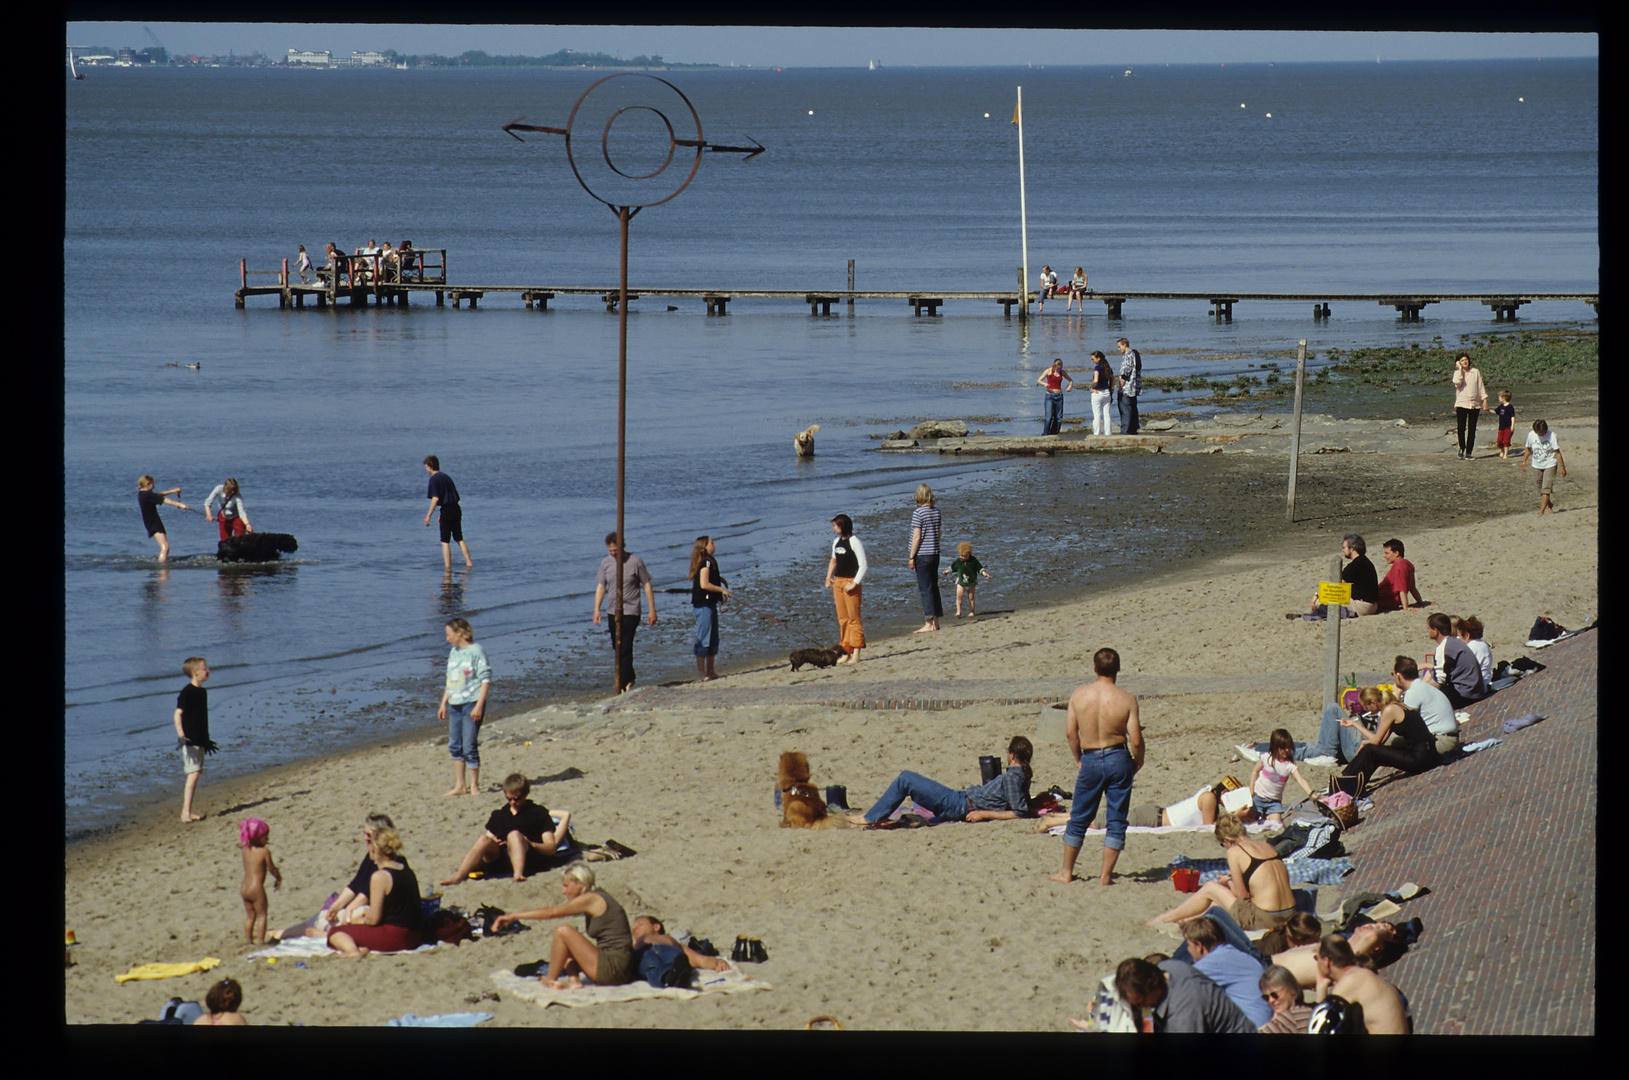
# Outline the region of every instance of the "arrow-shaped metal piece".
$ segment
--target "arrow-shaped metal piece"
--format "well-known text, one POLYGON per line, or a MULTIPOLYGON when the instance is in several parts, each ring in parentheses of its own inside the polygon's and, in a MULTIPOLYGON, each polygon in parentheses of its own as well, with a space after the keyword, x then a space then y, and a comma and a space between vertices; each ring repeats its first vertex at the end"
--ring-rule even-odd
POLYGON ((734 146, 726 146, 707 143, 703 140, 692 140, 674 139, 675 144, 690 147, 698 146, 704 151, 742 153, 746 155, 742 160, 748 160, 764 152, 765 148, 749 135, 748 137, 753 143, 752 147, 734 146))
POLYGON ((561 135, 569 135, 569 130, 562 128, 523 124, 519 122, 525 118, 521 117, 503 126, 502 130, 520 141, 525 141, 515 132, 522 131, 549 133, 561 135))

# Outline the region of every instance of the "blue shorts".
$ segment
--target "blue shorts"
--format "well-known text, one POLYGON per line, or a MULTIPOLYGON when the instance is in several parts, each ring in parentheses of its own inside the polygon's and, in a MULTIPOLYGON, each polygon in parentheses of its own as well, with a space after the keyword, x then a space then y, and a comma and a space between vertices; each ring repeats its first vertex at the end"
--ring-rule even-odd
POLYGON ((1270 800, 1258 795, 1252 794, 1252 801, 1255 812, 1258 817, 1264 817, 1271 814, 1282 814, 1283 808, 1281 800, 1270 800))

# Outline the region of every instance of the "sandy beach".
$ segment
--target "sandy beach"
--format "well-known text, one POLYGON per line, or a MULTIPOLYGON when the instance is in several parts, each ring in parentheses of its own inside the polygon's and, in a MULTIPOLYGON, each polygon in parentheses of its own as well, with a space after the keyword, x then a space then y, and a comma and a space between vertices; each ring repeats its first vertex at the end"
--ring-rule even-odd
MULTIPOLYGON (((998 755, 1016 733, 1036 741, 1034 791, 1074 785, 1058 702, 1090 675, 1092 652, 1111 645, 1123 656, 1122 687, 1139 696, 1148 754, 1132 803, 1171 803, 1227 773, 1249 777, 1232 746, 1285 726, 1298 738, 1315 737, 1326 627, 1283 617, 1305 608, 1346 530, 1364 534, 1377 567, 1382 540, 1403 537, 1431 611, 1481 616, 1496 660, 1516 658, 1537 614, 1573 627, 1598 613, 1598 431, 1593 389, 1549 410, 1570 473, 1555 489, 1559 513, 1540 518, 1531 474, 1493 456, 1460 463, 1435 440, 1303 455, 1297 522, 1284 525, 1282 455, 1238 449, 1191 462, 1213 473, 1253 539, 1240 551, 1194 553, 1066 604, 990 605, 975 621, 946 615, 941 632, 876 639, 857 666, 789 673, 784 662, 731 666, 717 683, 646 686, 619 700, 552 705, 489 721, 483 736, 482 794, 444 799, 449 773, 444 742, 422 737, 283 768, 199 790, 204 822, 181 827, 171 804, 65 850, 65 924, 77 934, 63 1002, 69 1023, 128 1023, 156 1016, 171 995, 197 1000, 222 975, 240 980, 252 1025, 377 1025, 407 1013, 492 1012, 486 1026, 789 1030, 828 1014, 852 1030, 1065 1031, 1119 959, 1173 947, 1175 938, 1142 922, 1175 902, 1167 867, 1174 856, 1216 857, 1210 832, 1131 836, 1112 888, 1095 885, 1102 834, 1089 835, 1072 885, 1047 880, 1061 863, 1061 842, 1022 820, 891 831, 781 829, 771 796, 780 752, 805 751, 817 785, 843 784, 861 812, 902 768, 960 787, 977 782, 979 755, 998 755), (763 940, 769 962, 744 968, 772 991, 549 1009, 508 996, 486 1001, 492 973, 547 956, 550 923, 510 937, 364 960, 252 961, 241 931, 239 820, 265 818, 285 886, 270 896, 272 926, 304 920, 356 872, 366 814, 391 813, 426 892, 453 869, 501 798, 496 785, 514 770, 533 778, 535 800, 571 813, 574 835, 588 842, 620 841, 638 854, 594 866, 602 884, 633 914, 649 911, 727 951, 739 934, 763 940), (153 981, 114 981, 136 964, 219 958, 213 971, 153 981)), ((1428 652, 1424 612, 1402 612, 1344 623, 1341 668, 1371 682, 1389 673, 1394 655, 1428 652)), ((557 873, 518 884, 503 878, 438 889, 445 904, 523 909, 559 902, 557 873)), ((1047 491, 1020 512, 1040 522, 1102 492, 1047 491)), ((1340 887, 1323 887, 1319 908, 1335 907, 1340 887)))

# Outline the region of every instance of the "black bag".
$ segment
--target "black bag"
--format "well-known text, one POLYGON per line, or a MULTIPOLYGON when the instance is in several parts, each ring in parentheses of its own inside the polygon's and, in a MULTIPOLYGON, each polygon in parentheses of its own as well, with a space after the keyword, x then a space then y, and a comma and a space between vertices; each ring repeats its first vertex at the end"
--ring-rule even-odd
POLYGON ((1567 632, 1564 627, 1547 617, 1541 616, 1536 619, 1528 636, 1528 640, 1552 640, 1567 632))

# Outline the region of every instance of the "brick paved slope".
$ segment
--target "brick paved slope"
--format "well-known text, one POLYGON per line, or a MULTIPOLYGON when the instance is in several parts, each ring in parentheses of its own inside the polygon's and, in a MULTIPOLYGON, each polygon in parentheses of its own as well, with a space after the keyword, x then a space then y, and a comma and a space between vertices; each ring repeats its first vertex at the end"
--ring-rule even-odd
POLYGON ((1590 632, 1528 654, 1548 667, 1469 709, 1466 742, 1499 735, 1504 743, 1422 776, 1384 785, 1374 793, 1374 811, 1346 839, 1357 869, 1343 884, 1341 893, 1386 892, 1409 880, 1431 889, 1430 894, 1405 904, 1402 917, 1419 915, 1425 926, 1423 941, 1384 973, 1408 996, 1419 1033, 1495 1035, 1591 1035, 1595 1033, 1597 737, 1597 633, 1590 632), (1499 729, 1505 720, 1530 712, 1548 714, 1549 719, 1507 736, 1499 729))

